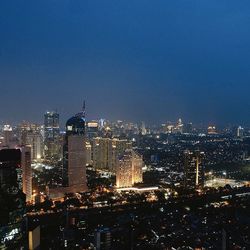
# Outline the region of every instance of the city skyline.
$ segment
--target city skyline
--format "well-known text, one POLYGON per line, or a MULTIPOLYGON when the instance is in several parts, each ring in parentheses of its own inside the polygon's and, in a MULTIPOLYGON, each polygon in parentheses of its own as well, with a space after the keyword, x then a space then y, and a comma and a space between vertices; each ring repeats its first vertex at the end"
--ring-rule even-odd
POLYGON ((237 4, 233 1, 221 2, 216 1, 202 2, 198 1, 184 2, 161 1, 157 4, 150 1, 139 1, 135 3, 104 1, 76 1, 64 0, 59 2, 43 1, 35 4, 31 1, 21 2, 1 2, 0 7, 1 23, 0 64, 1 102, 0 108, 1 120, 8 122, 15 122, 23 120, 41 121, 41 114, 47 110, 58 110, 64 121, 78 109, 83 98, 87 100, 89 118, 102 117, 112 120, 122 119, 134 121, 142 120, 147 123, 182 118, 193 122, 249 124, 250 110, 250 101, 248 97, 250 76, 248 68, 249 56, 249 37, 248 29, 249 19, 248 10, 250 6, 249 2, 243 1, 237 4))
POLYGON ((139 0, 135 1, 59 0, 0 1, 0 221, 0 249, 130 250, 199 249, 250 249, 249 229, 250 225, 250 59, 250 2, 245 0, 237 1, 203 1, 139 0))

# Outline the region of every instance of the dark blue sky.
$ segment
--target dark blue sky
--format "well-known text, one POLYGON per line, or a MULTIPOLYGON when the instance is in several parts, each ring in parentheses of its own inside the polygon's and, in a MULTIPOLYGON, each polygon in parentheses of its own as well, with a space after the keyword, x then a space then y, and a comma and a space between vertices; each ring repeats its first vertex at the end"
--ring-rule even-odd
POLYGON ((69 116, 79 111, 83 98, 87 100, 87 113, 89 118, 125 119, 135 121, 141 120, 159 122, 176 119, 181 116, 185 121, 250 124, 250 0, 131 0, 87 0, 9 0, 0 2, 0 121, 17 122, 23 120, 42 121, 43 111, 57 109, 62 115, 62 123, 69 116))

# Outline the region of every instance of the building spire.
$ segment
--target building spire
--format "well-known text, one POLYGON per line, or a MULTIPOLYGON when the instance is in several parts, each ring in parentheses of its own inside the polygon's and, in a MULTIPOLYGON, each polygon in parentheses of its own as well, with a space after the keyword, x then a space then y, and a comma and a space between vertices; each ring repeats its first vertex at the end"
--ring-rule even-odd
POLYGON ((85 118, 86 110, 86 105, 85 100, 83 100, 82 113, 85 118))

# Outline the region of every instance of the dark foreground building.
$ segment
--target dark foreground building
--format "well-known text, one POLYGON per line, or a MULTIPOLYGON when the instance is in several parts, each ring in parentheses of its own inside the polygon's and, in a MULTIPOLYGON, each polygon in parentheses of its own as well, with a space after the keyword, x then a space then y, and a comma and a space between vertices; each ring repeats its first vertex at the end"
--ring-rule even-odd
POLYGON ((0 249, 18 249, 22 246, 26 246, 26 234, 24 217, 25 211, 25 195, 22 191, 22 179, 21 156, 21 149, 0 149, 0 249))

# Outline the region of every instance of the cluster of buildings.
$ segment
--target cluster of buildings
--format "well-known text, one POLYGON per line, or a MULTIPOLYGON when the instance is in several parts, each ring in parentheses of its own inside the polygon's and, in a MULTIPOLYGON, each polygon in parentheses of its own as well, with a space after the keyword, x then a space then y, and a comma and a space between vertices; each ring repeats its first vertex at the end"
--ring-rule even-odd
POLYGON ((107 172, 116 175, 116 179, 117 187, 131 187, 138 182, 142 182, 142 172, 143 162, 142 157, 133 150, 132 144, 129 140, 114 138, 108 127, 104 128, 100 133, 100 126, 96 121, 86 122, 85 115, 85 106, 83 110, 72 117, 66 122, 65 132, 60 132, 59 121, 59 114, 56 112, 46 112, 44 116, 44 123, 42 126, 25 122, 13 128, 9 125, 3 125, 0 141, 0 196, 1 204, 6 201, 6 207, 1 207, 0 236, 1 246, 8 246, 9 242, 22 245, 22 241, 25 230, 25 224, 24 217, 26 204, 31 204, 35 202, 35 190, 32 189, 32 163, 56 164, 62 171, 62 181, 61 185, 48 191, 48 196, 53 197, 64 196, 65 193, 78 193, 88 191, 87 183, 86 170, 86 166, 92 166, 95 170, 107 172))
MULTIPOLYGON (((151 184, 159 184, 166 183, 170 180, 171 185, 181 182, 183 188, 187 190, 203 189, 205 182, 205 172, 204 167, 217 163, 217 159, 225 161, 230 155, 233 163, 239 161, 242 150, 242 145, 248 145, 245 139, 246 131, 241 127, 237 127, 233 136, 219 134, 215 126, 209 126, 205 135, 195 132, 191 123, 184 124, 180 118, 176 124, 165 123, 159 128, 146 128, 144 121, 140 125, 118 121, 113 123, 102 120, 96 121, 85 121, 85 104, 82 110, 66 121, 65 131, 60 131, 59 116, 58 112, 45 112, 44 117, 44 124, 40 125, 24 122, 14 128, 9 125, 1 126, 0 143, 0 201, 6 205, 0 207, 0 244, 7 246, 9 242, 14 241, 17 247, 23 239, 25 224, 24 217, 26 204, 31 204, 35 202, 35 191, 32 187, 32 164, 40 163, 55 166, 61 174, 61 182, 55 187, 47 189, 46 194, 51 198, 64 197, 65 193, 82 193, 88 191, 87 167, 101 174, 106 174, 116 177, 115 187, 118 191, 130 189, 143 181, 143 169, 147 163, 147 170, 152 177, 159 170, 159 182, 151 182, 151 184), (178 176, 175 182, 174 176, 178 176)), ((97 241, 101 237, 97 235, 97 241)))

